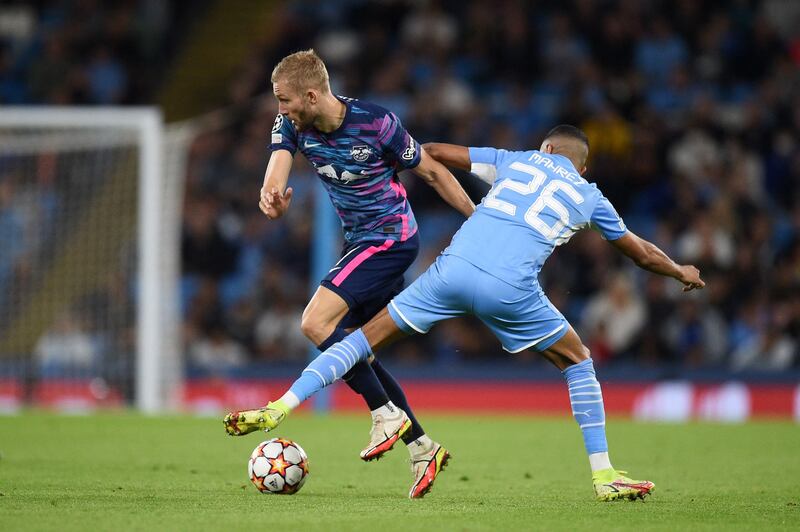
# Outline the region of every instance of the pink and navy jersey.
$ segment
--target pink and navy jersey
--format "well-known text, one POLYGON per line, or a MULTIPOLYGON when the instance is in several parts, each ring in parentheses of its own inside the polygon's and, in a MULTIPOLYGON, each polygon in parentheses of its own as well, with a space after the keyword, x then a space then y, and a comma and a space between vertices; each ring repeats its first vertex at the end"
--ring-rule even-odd
POLYGON ((403 127, 398 117, 380 106, 345 97, 336 96, 346 107, 346 113, 340 128, 330 133, 323 133, 313 128, 298 132, 291 121, 278 114, 272 129, 271 150, 285 149, 294 155, 298 149, 314 167, 327 190, 341 220, 346 242, 350 244, 363 241, 384 240, 405 241, 417 232, 417 224, 406 196, 406 192, 398 177, 398 171, 417 167, 421 158, 420 145, 403 127))

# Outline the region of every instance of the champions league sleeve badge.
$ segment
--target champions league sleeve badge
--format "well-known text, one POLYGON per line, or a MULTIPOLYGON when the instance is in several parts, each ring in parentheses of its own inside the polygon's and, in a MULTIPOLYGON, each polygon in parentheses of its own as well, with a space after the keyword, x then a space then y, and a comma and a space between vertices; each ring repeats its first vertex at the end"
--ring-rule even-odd
POLYGON ((283 140, 280 131, 284 121, 284 117, 282 114, 278 114, 274 122, 271 133, 271 143, 276 144, 280 144, 283 140))
POLYGON ((272 133, 276 133, 279 132, 282 126, 284 121, 284 117, 282 114, 278 114, 275 119, 272 129, 272 133))

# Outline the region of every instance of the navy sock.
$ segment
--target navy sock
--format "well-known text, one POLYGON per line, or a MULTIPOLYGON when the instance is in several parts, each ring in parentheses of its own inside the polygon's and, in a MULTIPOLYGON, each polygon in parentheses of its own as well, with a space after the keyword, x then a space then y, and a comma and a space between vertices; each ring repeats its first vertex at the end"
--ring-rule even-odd
POLYGON ((425 434, 423 429, 414 415, 407 400, 404 392, 399 384, 389 372, 384 368, 376 357, 370 365, 374 373, 377 377, 388 396, 395 405, 405 411, 412 423, 412 427, 402 437, 404 443, 408 444, 425 434))
POLYGON ((329 337, 316 347, 317 349, 322 352, 326 350, 336 343, 344 339, 348 334, 346 330, 338 326, 329 337))
MULTIPOLYGON (((386 404, 390 400, 380 381, 373 370, 369 363, 365 361, 360 361, 342 377, 342 378, 352 390, 363 397, 370 410, 374 410, 386 404)), ((337 327, 331 335, 317 347, 320 351, 324 351, 334 344, 346 337, 348 333, 342 327, 337 327)))

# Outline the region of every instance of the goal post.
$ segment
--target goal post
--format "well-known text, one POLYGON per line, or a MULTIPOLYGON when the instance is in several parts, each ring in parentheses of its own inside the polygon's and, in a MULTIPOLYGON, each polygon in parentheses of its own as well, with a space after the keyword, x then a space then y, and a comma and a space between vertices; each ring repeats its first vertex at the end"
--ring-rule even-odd
POLYGON ((23 396, 35 400, 43 398, 37 390, 41 380, 87 380, 100 398, 108 394, 107 381, 116 386, 120 405, 130 402, 147 414, 165 410, 181 381, 178 302, 180 207, 183 189, 185 146, 164 150, 167 142, 180 143, 187 135, 166 136, 161 113, 157 108, 59 107, 4 107, 0 115, 0 187, 6 178, 5 211, 10 227, 22 229, 8 236, 10 252, 0 256, 6 275, 0 277, 0 360, 24 387, 23 396), (125 293, 104 294, 96 289, 100 279, 122 277, 123 290, 130 290, 131 304, 110 305, 104 299, 128 297, 125 293), (82 304, 79 318, 60 318, 79 301, 93 297, 102 302, 82 304), (80 337, 65 320, 91 323, 80 337), (48 203, 48 215, 37 221, 39 203, 48 203), (82 364, 80 371, 72 369, 76 360, 82 364), (40 181, 47 184, 47 190, 36 188, 40 181), (86 361, 82 357, 80 345, 85 345, 86 361), (65 345, 73 345, 73 351, 67 352, 65 345), (132 342, 132 353, 124 353, 132 342))

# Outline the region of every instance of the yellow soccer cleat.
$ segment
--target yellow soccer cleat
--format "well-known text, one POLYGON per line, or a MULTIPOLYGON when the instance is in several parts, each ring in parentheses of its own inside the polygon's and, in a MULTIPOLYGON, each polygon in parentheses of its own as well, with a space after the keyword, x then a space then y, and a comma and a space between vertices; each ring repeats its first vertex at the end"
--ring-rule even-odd
POLYGON ((422 498, 430 491, 436 478, 446 466, 450 458, 450 453, 439 444, 434 443, 433 449, 428 453, 418 459, 413 459, 411 465, 415 480, 409 492, 409 498, 422 498))
POLYGON ((288 413, 289 409, 279 401, 269 403, 264 407, 257 409, 232 412, 226 415, 223 420, 223 424, 227 433, 232 436, 241 436, 259 430, 266 432, 274 429, 284 420, 288 413))
POLYGON ((633 480, 627 477, 625 471, 619 471, 611 468, 594 472, 593 477, 594 490, 598 501, 630 500, 643 499, 655 489, 655 484, 650 481, 633 480))

